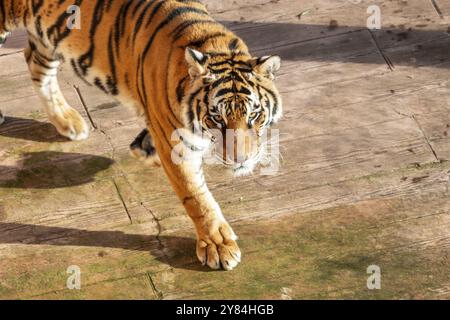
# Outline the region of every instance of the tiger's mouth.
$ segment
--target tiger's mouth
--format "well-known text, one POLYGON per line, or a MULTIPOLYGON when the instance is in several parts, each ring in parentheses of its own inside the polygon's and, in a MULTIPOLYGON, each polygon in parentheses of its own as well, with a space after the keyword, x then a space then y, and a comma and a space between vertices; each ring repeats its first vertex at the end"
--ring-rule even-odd
POLYGON ((245 163, 235 164, 233 167, 233 173, 234 177, 240 177, 247 176, 253 173, 256 163, 255 163, 248 161, 245 163))
POLYGON ((257 156, 253 156, 246 159, 245 161, 239 162, 229 159, 225 160, 222 153, 216 153, 215 155, 216 163, 220 164, 228 168, 232 173, 234 177, 241 177, 251 175, 260 162, 260 158, 257 156))

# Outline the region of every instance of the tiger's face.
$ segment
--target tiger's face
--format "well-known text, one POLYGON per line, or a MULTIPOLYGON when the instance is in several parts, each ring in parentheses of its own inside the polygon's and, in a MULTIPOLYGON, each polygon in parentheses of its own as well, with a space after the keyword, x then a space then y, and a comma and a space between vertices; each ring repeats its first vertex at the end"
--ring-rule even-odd
POLYGON ((187 122, 192 125, 193 129, 209 137, 214 144, 216 155, 224 164, 232 167, 235 175, 239 176, 251 173, 264 156, 267 144, 266 131, 282 116, 282 105, 281 98, 274 84, 275 73, 279 70, 281 62, 279 56, 268 56, 260 58, 249 58, 245 55, 237 55, 232 57, 223 55, 209 55, 187 48, 186 53, 186 58, 189 68, 189 72, 193 85, 188 101, 187 122))

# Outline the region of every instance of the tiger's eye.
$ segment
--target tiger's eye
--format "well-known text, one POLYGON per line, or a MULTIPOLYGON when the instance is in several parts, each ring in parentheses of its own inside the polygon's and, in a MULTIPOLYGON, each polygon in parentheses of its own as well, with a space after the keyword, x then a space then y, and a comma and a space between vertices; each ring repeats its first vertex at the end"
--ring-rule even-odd
POLYGON ((215 115, 214 118, 215 121, 220 122, 224 119, 223 118, 221 115, 215 115))
POLYGON ((252 120, 256 118, 258 115, 258 113, 256 112, 254 112, 250 114, 250 119, 252 119, 252 120))

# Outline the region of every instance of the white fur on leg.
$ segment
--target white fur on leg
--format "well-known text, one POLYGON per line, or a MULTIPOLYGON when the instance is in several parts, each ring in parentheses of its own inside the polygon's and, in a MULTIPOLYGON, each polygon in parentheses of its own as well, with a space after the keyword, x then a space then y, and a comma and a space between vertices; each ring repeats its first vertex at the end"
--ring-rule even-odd
MULTIPOLYGON (((84 140, 88 138, 90 131, 89 127, 78 111, 69 106, 64 97, 61 91, 56 77, 60 60, 45 60, 47 66, 45 69, 41 66, 35 63, 33 59, 29 59, 29 68, 33 78, 33 83, 37 92, 41 99, 50 121, 56 128, 60 134, 74 141, 84 140)), ((40 55, 35 52, 34 54, 40 55)))

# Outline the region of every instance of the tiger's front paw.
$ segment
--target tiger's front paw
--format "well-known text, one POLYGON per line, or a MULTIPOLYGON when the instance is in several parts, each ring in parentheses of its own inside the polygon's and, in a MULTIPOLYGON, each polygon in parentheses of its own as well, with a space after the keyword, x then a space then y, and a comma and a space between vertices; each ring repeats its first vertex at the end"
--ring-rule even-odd
POLYGON ((198 234, 197 247, 197 257, 203 265, 207 265, 212 269, 216 270, 221 268, 225 270, 232 270, 241 262, 241 252, 236 242, 237 237, 227 222, 221 222, 218 226, 212 228, 203 234, 198 234))

